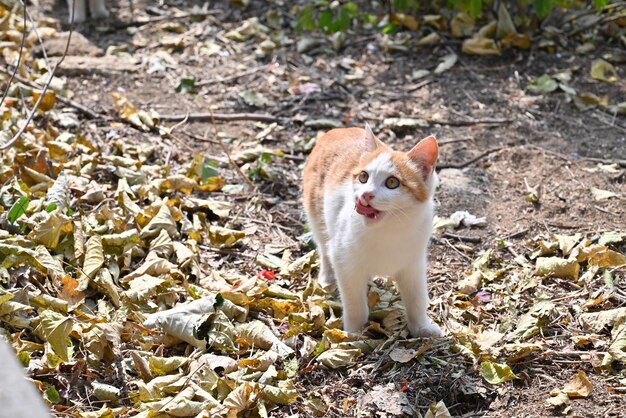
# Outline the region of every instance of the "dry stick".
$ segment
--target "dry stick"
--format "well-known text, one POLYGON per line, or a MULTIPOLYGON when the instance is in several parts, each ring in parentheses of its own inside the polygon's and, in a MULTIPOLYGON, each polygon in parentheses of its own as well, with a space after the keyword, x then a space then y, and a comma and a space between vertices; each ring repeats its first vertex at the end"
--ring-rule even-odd
POLYGON ((465 121, 459 120, 441 120, 431 119, 427 121, 437 124, 453 126, 469 126, 479 124, 509 124, 515 121, 511 119, 487 119, 480 119, 476 120, 474 119, 465 121))
POLYGON ((479 243, 481 242, 481 238, 479 237, 463 236, 446 232, 442 234, 442 237, 447 238, 454 239, 462 242, 479 243))
POLYGON ((464 168, 495 152, 501 151, 504 147, 496 147, 487 151, 468 161, 458 164, 441 164, 436 168, 443 169, 452 168, 459 169, 464 168))
MULTIPOLYGON (((64 52, 59 60, 51 70, 49 68, 49 76, 44 86, 43 87, 39 97, 31 110, 22 126, 11 140, 4 144, 0 145, 0 150, 6 149, 12 146, 22 135, 32 120, 36 111, 37 111, 51 83, 55 73, 60 64, 62 63, 66 56, 69 49, 71 38, 73 31, 73 15, 74 11, 72 11, 72 20, 70 23, 70 28, 64 52)), ((23 7, 26 8, 26 4, 22 3, 23 7)), ((74 6, 75 2, 73 2, 72 7, 74 6)), ((35 26, 34 30, 36 30, 35 26)))
POLYGON ((223 152, 225 153, 230 164, 235 170, 253 190, 257 189, 255 184, 243 173, 241 169, 232 158, 227 148, 222 139, 218 134, 217 127, 215 123, 215 119, 210 107, 209 108, 210 113, 212 126, 214 131, 214 135, 218 142, 223 152))
MULTIPOLYGON (((0 104, 4 103, 4 101, 8 94, 10 86, 15 78, 17 72, 21 63, 21 61, 26 35, 26 9, 27 8, 23 7, 24 14, 23 21, 24 19, 23 26, 23 30, 21 42, 19 51, 16 65, 14 70, 7 84, 7 87, 0 100, 0 104)), ((14 12, 17 8, 18 3, 15 3, 13 10, 6 16, 10 17, 14 12)))
POLYGON ((249 70, 242 73, 238 74, 228 77, 212 80, 201 81, 195 84, 199 87, 215 84, 231 82, 249 75, 252 75, 256 73, 264 70, 268 68, 268 65, 264 65, 249 70))
MULTIPOLYGON (((78 110, 86 116, 92 119, 96 119, 100 118, 105 117, 105 115, 101 115, 81 104, 65 97, 64 96, 56 95, 56 99, 60 102, 66 105, 74 108, 78 110)), ((33 82, 29 80, 24 79, 18 76, 14 76, 15 80, 20 83, 31 87, 37 89, 41 89, 42 87, 33 82)), ((6 68, 0 67, 0 73, 11 74, 6 68)))
POLYGON ((612 22, 621 19, 625 17, 625 15, 619 14, 618 15, 610 16, 605 17, 572 31, 567 36, 574 36, 580 33, 599 25, 612 22))
POLYGON ((190 122, 210 122, 214 124, 215 120, 224 121, 254 121, 270 123, 279 121, 279 119, 275 116, 267 114, 243 113, 227 114, 214 113, 208 112, 210 113, 190 113, 183 115, 160 115, 160 120, 165 121, 179 122, 186 119, 190 122))
MULTIPOLYGON (((38 42, 41 47, 41 51, 47 68, 51 67, 47 53, 47 52, 43 43, 43 41, 39 34, 37 30, 33 30, 37 38, 38 42)), ((36 28, 36 24, 31 14, 26 9, 26 13, 31 24, 33 28, 36 28)))

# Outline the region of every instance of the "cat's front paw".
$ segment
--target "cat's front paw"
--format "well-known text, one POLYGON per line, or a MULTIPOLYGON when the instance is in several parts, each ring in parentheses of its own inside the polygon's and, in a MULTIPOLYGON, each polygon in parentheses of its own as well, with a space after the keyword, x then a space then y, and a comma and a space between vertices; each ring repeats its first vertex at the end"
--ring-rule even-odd
POLYGON ((91 10, 91 14, 94 19, 104 19, 108 18, 110 14, 109 12, 103 4, 102 6, 94 8, 95 9, 91 10))
POLYGON ((432 321, 429 320, 422 323, 417 324, 409 325, 409 329, 411 336, 416 337, 440 337, 444 335, 440 327, 432 321))
POLYGON ((68 19, 68 23, 71 22, 76 23, 74 24, 82 23, 86 21, 86 13, 83 11, 78 11, 74 14, 74 18, 72 18, 71 12, 70 10, 70 15, 68 19))

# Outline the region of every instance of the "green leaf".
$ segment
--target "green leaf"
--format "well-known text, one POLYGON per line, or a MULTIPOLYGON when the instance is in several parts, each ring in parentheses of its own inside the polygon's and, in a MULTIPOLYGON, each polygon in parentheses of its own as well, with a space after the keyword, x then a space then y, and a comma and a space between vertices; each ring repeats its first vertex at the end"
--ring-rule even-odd
POLYGON ((12 206, 9 211, 7 216, 10 223, 14 224, 17 219, 25 213, 29 205, 30 201, 27 196, 21 196, 12 206))
POLYGON ((296 29, 300 30, 304 30, 311 31, 316 29, 317 25, 315 20, 314 9, 314 5, 308 5, 303 8, 298 16, 297 21, 296 29))
POLYGON ((189 93, 191 94, 196 93, 195 79, 193 78, 181 78, 178 85, 177 84, 176 91, 178 93, 189 93))
POLYGON ((496 384, 512 380, 518 378, 511 370, 509 366, 505 364, 500 364, 486 361, 481 364, 481 375, 488 383, 492 384, 496 384))
POLYGON ((330 9, 326 9, 321 12, 319 19, 319 28, 328 33, 334 32, 332 30, 334 24, 333 19, 333 13, 330 9))
POLYGON ((554 91, 558 88, 558 84, 553 78, 546 74, 545 74, 531 81, 527 86, 527 90, 531 93, 536 94, 549 93, 554 91))
POLYGON ((215 161, 206 161, 202 166, 201 177, 203 180, 207 180, 208 178, 217 177, 219 176, 219 172, 216 170, 217 164, 215 161))
POLYGON ((599 13, 608 3, 608 0, 594 0, 593 2, 596 9, 599 13))
POLYGON ((539 18, 543 18, 547 16, 551 11, 553 7, 553 5, 552 0, 534 0, 533 3, 534 8, 536 13, 539 18))
POLYGON ((46 390, 45 394, 45 398, 50 402, 54 404, 57 404, 61 402, 61 398, 60 395, 56 389, 55 386, 51 386, 46 390))

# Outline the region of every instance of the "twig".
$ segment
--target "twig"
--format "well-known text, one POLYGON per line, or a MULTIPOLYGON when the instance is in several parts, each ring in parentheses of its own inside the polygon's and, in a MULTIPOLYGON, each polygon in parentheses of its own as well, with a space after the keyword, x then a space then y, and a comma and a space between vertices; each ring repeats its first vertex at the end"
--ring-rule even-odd
MULTIPOLYGON (((24 15, 23 20, 24 20, 23 25, 23 29, 21 42, 16 64, 13 73, 12 73, 8 82, 7 87, 0 100, 0 105, 4 103, 4 101, 8 94, 11 85, 15 77, 20 65, 24 47, 27 29, 26 20, 26 7, 23 7, 23 11, 24 15)), ((18 3, 15 3, 14 7, 8 15, 8 16, 12 15, 17 8, 18 3)))
POLYGON ((529 230, 529 228, 524 228, 524 229, 511 233, 505 236, 504 236, 503 240, 504 239, 516 238, 526 234, 529 230))
POLYGON ((446 232, 442 234, 442 237, 447 238, 458 240, 458 241, 463 242, 480 243, 482 239, 479 237, 463 236, 446 232))
POLYGON ((586 25, 576 29, 570 32, 567 36, 574 36, 580 33, 599 25, 607 23, 624 18, 624 14, 617 14, 612 16, 608 16, 601 18, 594 22, 592 22, 586 25))
POLYGON ((214 84, 225 83, 231 82, 247 76, 251 75, 269 68, 269 65, 263 65, 232 76, 227 77, 218 79, 202 81, 196 83, 197 88, 198 87, 206 86, 214 84))
MULTIPOLYGON (((53 68, 49 72, 49 76, 37 100, 18 132, 9 141, 4 144, 0 145, 0 150, 6 149, 12 146, 22 135, 32 120, 36 111, 37 111, 51 83, 57 69, 65 58, 68 52, 73 31, 73 12, 72 15, 72 21, 70 24, 70 28, 65 48, 63 54, 53 68)), ((23 7, 26 8, 26 4, 22 3, 23 7)), ((72 5, 76 4, 72 1, 72 5)))
POLYGON ((422 88, 436 81, 437 80, 432 79, 428 79, 413 85, 406 89, 406 92, 412 92, 422 88))
POLYGON ((186 119, 190 122, 213 122, 218 120, 221 121, 254 121, 270 123, 280 121, 277 117, 267 114, 243 113, 226 114, 214 113, 188 113, 190 114, 178 115, 160 115, 160 120, 165 121, 179 122, 186 119))
MULTIPOLYGON (((83 105, 79 103, 60 95, 56 95, 56 99, 60 102, 66 105, 74 108, 78 110, 86 116, 91 119, 96 119, 106 117, 103 115, 99 114, 83 105)), ((15 80, 18 82, 36 89, 42 89, 42 87, 31 81, 22 78, 18 76, 14 76, 15 80)), ((0 73, 11 74, 6 68, 0 67, 0 73)))
POLYGON ((256 185, 243 173, 241 169, 232 158, 229 151, 221 138, 218 133, 214 115, 209 106, 209 111, 210 119, 214 131, 214 135, 217 140, 222 150, 227 157, 229 163, 242 178, 252 189, 252 190, 256 190, 256 185))
POLYGON ((429 122, 443 125, 456 126, 469 126, 479 124, 508 124, 514 122, 514 120, 508 119, 475 119, 463 121, 461 120, 442 120, 430 119, 429 122))
POLYGON ((452 168, 459 169, 464 168, 478 161, 491 154, 502 150, 502 147, 497 147, 489 150, 468 161, 458 164, 442 164, 437 167, 439 169, 445 169, 452 168))

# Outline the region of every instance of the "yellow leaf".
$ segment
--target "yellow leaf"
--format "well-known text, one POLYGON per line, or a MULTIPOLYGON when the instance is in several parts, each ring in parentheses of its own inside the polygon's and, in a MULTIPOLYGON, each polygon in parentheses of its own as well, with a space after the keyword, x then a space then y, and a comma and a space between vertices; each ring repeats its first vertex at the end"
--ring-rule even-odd
POLYGON ((40 322, 34 331, 41 339, 49 343, 55 353, 64 361, 70 361, 68 346, 69 340, 69 335, 72 329, 73 322, 71 318, 56 312, 49 310, 44 310, 39 314, 40 322))
POLYGON ((57 211, 47 214, 45 220, 36 224, 35 228, 33 230, 29 235, 30 238, 50 249, 55 249, 59 242, 60 237, 72 231, 73 227, 71 219, 57 211))
POLYGON ((428 24, 436 29, 440 31, 446 31, 447 29, 447 24, 446 20, 444 16, 439 14, 437 15, 424 15, 423 18, 425 23, 428 24))
POLYGON ((512 35, 517 35, 517 32, 510 15, 508 11, 504 2, 500 2, 498 10, 498 17, 496 31, 496 35, 498 39, 502 39, 512 35))
POLYGON ((515 33, 517 34, 512 34, 505 37, 501 40, 501 45, 504 47, 513 46, 522 49, 529 49, 531 46, 531 42, 529 36, 526 34, 519 34, 515 33))
POLYGON ((602 59, 599 59, 592 62, 592 65, 590 73, 591 77, 594 79, 611 83, 615 82, 618 80, 616 71, 612 64, 602 59))
POLYGON ((410 30, 414 31, 418 29, 419 24, 414 17, 406 14, 400 13, 394 13, 391 18, 391 23, 399 26, 403 26, 410 30))
MULTIPOLYGON (((40 103, 39 107, 39 111, 48 111, 52 109, 56 103, 56 92, 48 90, 44 95, 44 96, 40 103)), ((41 95, 41 92, 33 91, 32 100, 33 107, 41 95)))
POLYGON ((565 393, 571 398, 587 397, 593 390, 593 386, 587 377, 584 371, 580 370, 577 374, 573 376, 571 380, 565 386, 562 390, 565 393))
POLYGON ((474 27, 475 23, 474 19, 468 14, 464 12, 459 12, 452 18, 451 25, 451 32, 453 37, 460 38, 470 36, 474 27))
POLYGON ((542 276, 553 277, 570 278, 573 280, 578 280, 580 267, 578 263, 575 259, 564 259, 557 257, 539 257, 536 261, 536 267, 535 274, 542 276))
POLYGON ((90 237, 86 244, 85 257, 82 270, 78 280, 79 284, 77 290, 80 291, 87 289, 90 280, 94 278, 104 263, 104 253, 101 236, 95 235, 90 237))
POLYGON ((463 41, 462 52, 469 55, 476 55, 487 56, 500 55, 501 51, 493 39, 486 38, 482 37, 473 37, 463 41))

